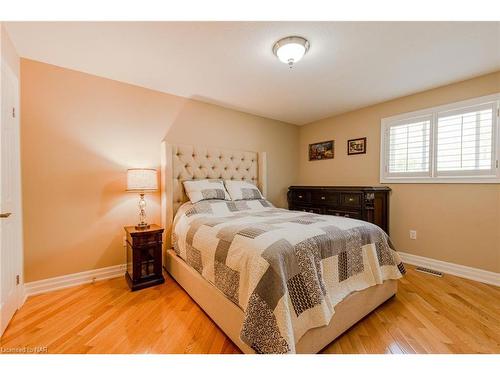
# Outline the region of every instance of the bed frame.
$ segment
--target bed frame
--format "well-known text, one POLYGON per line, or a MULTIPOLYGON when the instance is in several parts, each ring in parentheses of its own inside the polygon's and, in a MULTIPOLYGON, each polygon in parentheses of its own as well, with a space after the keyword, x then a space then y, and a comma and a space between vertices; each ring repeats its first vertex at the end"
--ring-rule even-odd
MULTIPOLYGON (((165 229, 164 248, 164 268, 191 297, 240 349, 244 353, 256 353, 240 339, 240 331, 244 318, 244 313, 241 308, 225 297, 223 293, 206 280, 195 270, 184 262, 171 248, 171 234, 173 219, 179 206, 188 200, 182 185, 184 180, 214 178, 253 181, 266 197, 267 189, 266 166, 266 153, 260 152, 230 150, 212 147, 188 145, 169 145, 164 139, 161 152, 162 224, 165 229)), ((327 326, 311 329, 302 336, 296 345, 296 353, 317 353, 331 342, 397 292, 397 280, 387 280, 382 284, 373 286, 362 291, 352 293, 341 302, 335 306, 335 313, 327 326)))

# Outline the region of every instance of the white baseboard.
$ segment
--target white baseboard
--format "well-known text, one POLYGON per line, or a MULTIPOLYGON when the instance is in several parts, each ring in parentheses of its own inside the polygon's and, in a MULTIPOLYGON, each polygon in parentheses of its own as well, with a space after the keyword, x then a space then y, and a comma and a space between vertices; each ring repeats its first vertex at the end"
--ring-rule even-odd
POLYGON ((480 282, 497 286, 500 286, 500 273, 497 273, 480 269, 457 264, 442 261, 397 251, 402 261, 409 264, 430 268, 441 272, 480 282))
POLYGON ((19 309, 25 303, 28 296, 26 293, 26 289, 25 284, 21 284, 21 290, 20 292, 21 296, 19 300, 19 309))
POLYGON ((47 292, 53 291, 73 286, 81 285, 97 281, 123 276, 126 269, 126 264, 122 264, 113 266, 76 273, 27 283, 24 284, 24 301, 27 297, 47 292))
MULTIPOLYGON (((113 266, 71 274, 27 283, 24 284, 24 291, 23 304, 27 297, 47 292, 84 284, 107 279, 123 276, 126 269, 126 264, 122 264, 113 266)), ((461 265, 442 261, 402 252, 398 252, 403 262, 409 264, 431 268, 446 273, 465 278, 497 286, 500 286, 500 273, 493 272, 461 265)))

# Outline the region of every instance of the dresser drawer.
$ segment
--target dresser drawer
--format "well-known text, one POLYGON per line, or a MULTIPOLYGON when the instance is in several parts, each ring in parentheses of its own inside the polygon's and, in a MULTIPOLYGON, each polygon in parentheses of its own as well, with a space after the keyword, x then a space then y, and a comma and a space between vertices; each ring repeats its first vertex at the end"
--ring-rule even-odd
POLYGON ((323 213, 323 210, 320 208, 316 207, 298 206, 294 206, 291 210, 300 211, 312 213, 321 214, 323 213))
POLYGON ((361 207, 362 205, 362 194, 360 193, 340 193, 340 205, 346 207, 361 207))
POLYGON ((292 193, 292 201, 295 203, 310 203, 311 201, 311 193, 310 191, 302 190, 294 190, 292 193))
POLYGON ((352 211, 346 211, 329 209, 325 209, 325 214, 334 216, 338 216, 356 219, 361 219, 361 214, 360 212, 352 211))
POLYGON ((311 199, 313 203, 321 204, 326 205, 338 205, 339 203, 339 194, 335 192, 321 191, 314 191, 314 189, 311 193, 311 199))

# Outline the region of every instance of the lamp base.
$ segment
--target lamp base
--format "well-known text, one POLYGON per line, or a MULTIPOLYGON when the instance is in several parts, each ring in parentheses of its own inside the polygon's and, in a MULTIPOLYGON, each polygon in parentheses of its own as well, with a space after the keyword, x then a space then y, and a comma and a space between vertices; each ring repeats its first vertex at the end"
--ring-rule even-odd
POLYGON ((137 224, 135 227, 136 230, 143 230, 150 229, 150 224, 137 224))

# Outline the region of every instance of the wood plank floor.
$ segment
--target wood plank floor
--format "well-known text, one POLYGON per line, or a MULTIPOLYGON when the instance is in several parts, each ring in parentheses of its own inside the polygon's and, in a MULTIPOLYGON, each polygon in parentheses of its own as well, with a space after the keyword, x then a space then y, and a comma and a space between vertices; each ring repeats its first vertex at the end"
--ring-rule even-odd
MULTIPOLYGON (((0 341, 0 348, 39 347, 47 347, 47 353, 239 353, 238 349, 171 278, 167 277, 165 284, 133 293, 129 291, 123 277, 31 297, 17 313, 0 341)), ((500 288, 447 275, 440 278, 416 272, 410 265, 407 276, 400 281, 398 294, 349 330, 325 349, 322 353, 500 353, 500 288)))

